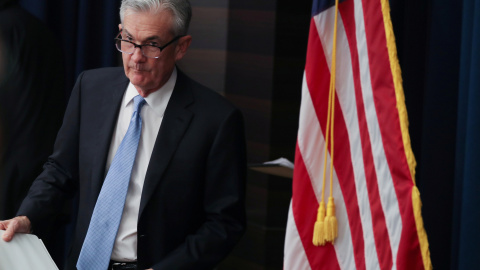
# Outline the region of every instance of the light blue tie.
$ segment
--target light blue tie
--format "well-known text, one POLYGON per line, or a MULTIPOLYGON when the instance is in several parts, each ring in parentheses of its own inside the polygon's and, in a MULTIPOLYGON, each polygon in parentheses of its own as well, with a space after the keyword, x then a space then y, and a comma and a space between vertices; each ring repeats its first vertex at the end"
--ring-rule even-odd
POLYGON ((98 198, 91 218, 89 227, 77 263, 78 270, 106 270, 108 267, 114 243, 121 219, 128 187, 141 133, 142 121, 140 114, 142 106, 145 104, 145 100, 139 95, 134 98, 134 109, 128 129, 115 155, 104 182, 98 198))

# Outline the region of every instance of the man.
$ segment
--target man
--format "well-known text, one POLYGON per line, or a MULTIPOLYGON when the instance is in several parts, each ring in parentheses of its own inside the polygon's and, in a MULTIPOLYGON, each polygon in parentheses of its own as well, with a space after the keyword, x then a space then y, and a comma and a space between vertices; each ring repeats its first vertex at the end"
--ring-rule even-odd
MULTIPOLYGON (((45 170, 34 182, 16 217, 0 223, 0 229, 6 229, 4 240, 9 241, 15 232, 31 232, 41 236, 47 230, 43 223, 57 214, 59 205, 78 191, 79 197, 78 219, 73 242, 67 261, 67 269, 138 269, 211 269, 223 259, 243 234, 245 227, 244 198, 244 184, 246 163, 243 123, 241 113, 217 94, 195 83, 175 67, 175 63, 185 55, 191 42, 191 36, 186 35, 191 15, 191 7, 187 0, 123 0, 120 12, 121 20, 116 46, 122 53, 124 69, 112 68, 87 71, 80 75, 73 90, 63 123, 56 140, 54 152, 45 165, 45 170), (104 241, 98 241, 111 232, 95 225, 98 219, 117 210, 118 203, 105 206, 104 194, 110 193, 105 187, 114 186, 120 177, 110 176, 129 167, 118 161, 117 152, 125 153, 124 141, 130 137, 132 122, 135 130, 140 125, 141 133, 138 148, 129 179, 128 190, 118 229, 106 259, 102 256, 104 241)), ((99 222, 110 222, 110 217, 99 222)), ((114 193, 112 200, 118 198, 114 193)))

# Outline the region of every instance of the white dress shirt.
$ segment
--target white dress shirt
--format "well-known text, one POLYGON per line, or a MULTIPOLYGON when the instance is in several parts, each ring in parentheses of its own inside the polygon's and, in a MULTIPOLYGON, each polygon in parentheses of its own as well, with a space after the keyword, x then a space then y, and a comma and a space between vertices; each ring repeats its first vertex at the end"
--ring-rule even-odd
MULTIPOLYGON (((111 259, 117 261, 137 261, 137 226, 140 202, 144 182, 147 169, 164 113, 174 88, 177 76, 177 72, 176 68, 167 82, 158 90, 150 94, 145 98, 146 104, 141 108, 142 130, 135 161, 133 167, 125 204, 121 221, 112 252, 111 259)), ((133 99, 138 93, 134 85, 130 83, 124 95, 119 113, 115 131, 114 131, 107 161, 106 167, 107 171, 120 144, 127 131, 133 111, 133 99)))

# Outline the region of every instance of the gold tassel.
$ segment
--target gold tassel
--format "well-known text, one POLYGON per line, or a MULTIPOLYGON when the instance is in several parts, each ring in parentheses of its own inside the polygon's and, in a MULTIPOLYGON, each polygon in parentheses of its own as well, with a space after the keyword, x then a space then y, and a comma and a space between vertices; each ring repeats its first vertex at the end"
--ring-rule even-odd
POLYGON ((328 101, 327 121, 325 141, 325 154, 323 176, 321 201, 317 213, 317 220, 315 223, 312 243, 316 246, 323 246, 328 242, 333 243, 338 234, 338 227, 337 220, 335 216, 335 206, 333 196, 333 172, 334 150, 334 123, 335 101, 336 50, 338 6, 339 1, 335 0, 335 17, 334 30, 331 71, 330 85, 328 101), (327 155, 329 143, 331 148, 330 152, 331 156, 330 161, 330 195, 327 207, 327 215, 325 215, 325 205, 324 200, 326 176, 327 155))
POLYGON ((333 245, 333 243, 336 237, 337 239, 338 233, 338 227, 337 220, 335 214, 335 208, 334 199, 331 195, 328 200, 327 209, 327 214, 325 220, 325 239, 327 242, 331 242, 333 245))
POLYGON ((315 222, 313 238, 313 244, 316 246, 321 246, 325 245, 325 230, 324 232, 325 226, 324 222, 325 218, 325 204, 322 200, 321 202, 318 209, 317 216, 317 221, 315 222))

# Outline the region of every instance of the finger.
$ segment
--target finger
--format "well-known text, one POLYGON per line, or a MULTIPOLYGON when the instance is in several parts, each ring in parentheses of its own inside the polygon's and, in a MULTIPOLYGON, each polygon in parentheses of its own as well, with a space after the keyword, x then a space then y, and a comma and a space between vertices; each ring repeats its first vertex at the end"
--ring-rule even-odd
POLYGON ((12 240, 16 230, 18 227, 18 221, 14 219, 9 222, 8 227, 7 227, 5 232, 2 237, 4 241, 8 242, 12 240))
MULTIPOLYGON (((9 222, 9 220, 5 221, 0 222, 0 229, 2 230, 7 230, 9 222)), ((8 238, 9 240, 8 241, 12 240, 10 238, 9 238, 7 233, 5 232, 7 231, 5 231, 2 236, 2 239, 6 241, 7 241, 8 238)))
POLYGON ((12 237, 10 237, 8 233, 4 232, 6 233, 3 233, 2 238, 5 242, 7 242, 11 241, 12 237))
POLYGON ((6 224, 3 224, 6 222, 0 221, 0 230, 6 230, 6 224))

